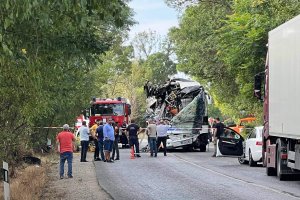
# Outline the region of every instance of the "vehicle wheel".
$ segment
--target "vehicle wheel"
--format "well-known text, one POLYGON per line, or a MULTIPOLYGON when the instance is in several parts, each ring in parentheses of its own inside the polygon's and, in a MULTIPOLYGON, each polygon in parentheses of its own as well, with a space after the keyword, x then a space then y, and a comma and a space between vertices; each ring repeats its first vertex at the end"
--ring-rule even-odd
POLYGON ((278 180, 285 180, 287 177, 287 175, 284 175, 282 171, 282 167, 281 152, 282 145, 283 145, 281 140, 279 138, 277 141, 276 157, 276 170, 277 168, 276 172, 278 173, 276 173, 278 178, 280 179, 278 180))
POLYGON ((257 162, 254 161, 252 157, 252 154, 249 148, 249 166, 252 167, 257 165, 257 162))
POLYGON ((206 145, 200 145, 200 152, 206 152, 206 145))
POLYGON ((276 176, 276 172, 275 168, 266 167, 266 170, 267 176, 276 176))
POLYGON ((238 160, 239 163, 242 164, 248 164, 248 163, 247 159, 246 161, 244 157, 239 157, 238 160))
POLYGON ((192 152, 193 150, 193 146, 185 146, 184 148, 183 146, 183 150, 188 152, 192 152))

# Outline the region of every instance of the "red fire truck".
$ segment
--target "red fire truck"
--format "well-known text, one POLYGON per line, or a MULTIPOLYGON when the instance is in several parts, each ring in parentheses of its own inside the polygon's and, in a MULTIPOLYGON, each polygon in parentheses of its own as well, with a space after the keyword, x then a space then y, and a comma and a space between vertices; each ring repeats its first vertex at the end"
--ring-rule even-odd
MULTIPOLYGON (((105 122, 109 119, 113 119, 118 125, 120 127, 125 120, 126 124, 130 123, 131 107, 129 100, 125 98, 119 97, 118 98, 112 99, 97 98, 93 98, 90 104, 91 106, 85 110, 85 112, 77 118, 77 120, 75 124, 76 129, 75 131, 77 139, 77 149, 79 150, 80 143, 79 134, 79 129, 82 125, 82 121, 86 121, 89 126, 90 127, 91 127, 95 124, 96 120, 100 119, 101 121, 105 122)), ((125 146, 128 142, 122 140, 125 146)), ((92 140, 92 138, 89 139, 92 140)))
POLYGON ((90 108, 86 109, 85 115, 85 119, 88 119, 89 123, 89 127, 90 127, 94 124, 97 119, 99 119, 104 122, 105 122, 110 118, 114 120, 114 122, 118 123, 120 127, 125 120, 128 125, 129 120, 130 122, 131 106, 129 100, 125 98, 119 97, 114 99, 94 98, 92 99, 90 108))

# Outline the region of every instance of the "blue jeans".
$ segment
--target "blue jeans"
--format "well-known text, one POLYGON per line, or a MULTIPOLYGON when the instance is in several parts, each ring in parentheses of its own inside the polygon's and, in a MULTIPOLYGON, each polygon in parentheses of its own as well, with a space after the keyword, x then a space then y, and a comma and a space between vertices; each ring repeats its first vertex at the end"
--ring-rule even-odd
POLYGON ((105 160, 104 156, 103 147, 104 143, 103 140, 98 140, 99 151, 101 158, 101 160, 105 160))
POLYGON ((72 167, 73 153, 71 152, 63 152, 65 153, 61 153, 60 156, 60 176, 62 177, 64 174, 64 164, 67 159, 68 167, 68 176, 72 176, 72 167))
POLYGON ((152 157, 153 155, 153 150, 156 157, 157 155, 157 147, 156 138, 154 137, 150 137, 149 141, 150 143, 150 152, 152 157))

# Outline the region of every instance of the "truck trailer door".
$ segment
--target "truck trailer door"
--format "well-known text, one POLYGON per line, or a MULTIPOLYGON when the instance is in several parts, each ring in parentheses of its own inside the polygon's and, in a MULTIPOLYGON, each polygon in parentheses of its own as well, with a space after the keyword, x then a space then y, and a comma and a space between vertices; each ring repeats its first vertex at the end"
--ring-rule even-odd
POLYGON ((217 142, 217 157, 227 156, 232 157, 239 157, 243 156, 243 142, 244 140, 242 136, 240 135, 235 131, 229 128, 225 127, 224 130, 223 134, 220 137, 217 142))

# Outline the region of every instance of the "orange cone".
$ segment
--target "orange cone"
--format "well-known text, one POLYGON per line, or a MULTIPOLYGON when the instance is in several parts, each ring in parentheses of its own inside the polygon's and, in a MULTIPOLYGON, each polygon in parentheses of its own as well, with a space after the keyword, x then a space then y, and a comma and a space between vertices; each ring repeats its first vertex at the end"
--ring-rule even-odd
POLYGON ((134 154, 134 147, 132 145, 131 149, 130 154, 131 152, 130 159, 135 159, 134 154))

